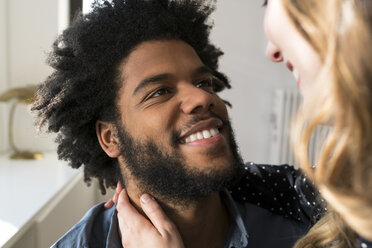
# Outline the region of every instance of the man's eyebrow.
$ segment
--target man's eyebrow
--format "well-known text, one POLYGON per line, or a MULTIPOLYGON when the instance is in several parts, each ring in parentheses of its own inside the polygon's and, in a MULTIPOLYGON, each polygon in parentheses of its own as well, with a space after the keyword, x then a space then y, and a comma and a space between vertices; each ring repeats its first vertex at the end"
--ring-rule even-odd
POLYGON ((138 91, 147 86, 150 84, 155 83, 169 79, 172 77, 170 74, 164 73, 165 74, 160 74, 152 76, 149 77, 142 80, 135 89, 133 93, 134 96, 138 91))
MULTIPOLYGON (((167 73, 163 73, 163 74, 154 75, 144 79, 140 82, 133 92, 133 96, 134 95, 143 88, 149 85, 150 84, 160 82, 172 78, 172 75, 167 73)), ((201 74, 213 74, 212 70, 209 67, 205 66, 199 66, 193 73, 193 77, 197 76, 201 74)))
POLYGON ((205 66, 201 66, 196 69, 193 74, 195 76, 197 76, 201 74, 209 74, 213 75, 213 71, 208 67, 204 65, 205 66))

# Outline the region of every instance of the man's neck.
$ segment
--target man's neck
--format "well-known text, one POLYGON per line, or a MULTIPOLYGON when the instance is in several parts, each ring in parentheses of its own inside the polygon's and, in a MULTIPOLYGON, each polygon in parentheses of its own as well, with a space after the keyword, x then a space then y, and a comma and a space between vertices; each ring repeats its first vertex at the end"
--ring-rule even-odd
MULTIPOLYGON (((177 226, 183 240, 185 247, 222 247, 227 236, 229 227, 229 215, 227 209, 223 203, 219 193, 188 203, 186 208, 184 204, 175 204, 170 201, 163 200, 159 197, 154 196, 163 209, 166 214, 177 226)), ((127 191, 133 205, 143 214, 143 211, 141 210, 139 197, 146 192, 141 192, 135 185, 139 184, 127 184, 127 191)))

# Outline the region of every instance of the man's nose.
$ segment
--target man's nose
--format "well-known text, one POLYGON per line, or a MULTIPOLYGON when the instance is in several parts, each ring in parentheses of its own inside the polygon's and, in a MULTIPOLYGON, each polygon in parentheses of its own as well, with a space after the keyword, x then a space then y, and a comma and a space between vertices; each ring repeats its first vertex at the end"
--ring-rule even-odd
POLYGON ((266 55, 271 61, 276 62, 282 62, 283 60, 282 51, 281 53, 280 49, 271 42, 269 41, 267 45, 266 51, 266 55))
POLYGON ((215 97, 214 93, 209 92, 209 91, 202 88, 198 88, 193 85, 189 85, 183 89, 181 108, 184 113, 187 114, 200 114, 205 113, 209 111, 214 107, 215 103, 215 97))

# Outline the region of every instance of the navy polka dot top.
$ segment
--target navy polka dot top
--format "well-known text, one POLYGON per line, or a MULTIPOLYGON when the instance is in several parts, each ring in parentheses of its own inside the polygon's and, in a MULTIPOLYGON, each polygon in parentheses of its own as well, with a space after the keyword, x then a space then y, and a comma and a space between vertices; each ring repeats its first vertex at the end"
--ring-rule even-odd
MULTIPOLYGON (((245 173, 237 184, 229 190, 235 200, 251 203, 266 209, 276 214, 302 222, 313 226, 323 215, 327 210, 326 202, 320 195, 319 191, 315 187, 313 183, 305 177, 301 171, 290 165, 269 165, 250 163, 245 164, 245 173)), ((360 238, 359 248, 372 248, 371 242, 360 238)))

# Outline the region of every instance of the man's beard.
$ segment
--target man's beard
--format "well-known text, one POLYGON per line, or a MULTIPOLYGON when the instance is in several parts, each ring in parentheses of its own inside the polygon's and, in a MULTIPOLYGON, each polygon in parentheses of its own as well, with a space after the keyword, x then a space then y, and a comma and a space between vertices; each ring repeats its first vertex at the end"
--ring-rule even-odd
MULTIPOLYGON (((175 204, 185 204, 213 194, 231 186, 239 180, 244 170, 242 158, 239 154, 231 126, 229 122, 225 122, 224 127, 229 130, 229 141, 232 157, 229 165, 222 164, 210 169, 206 169, 202 170, 186 164, 181 155, 176 151, 169 153, 164 151, 154 141, 141 142, 134 139, 125 129, 121 124, 117 124, 118 137, 120 144, 120 152, 126 163, 127 168, 132 176, 139 182, 138 188, 144 193, 148 193, 165 201, 171 202, 175 204)), ((125 184, 125 180, 121 180, 125 184)))

